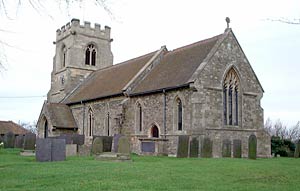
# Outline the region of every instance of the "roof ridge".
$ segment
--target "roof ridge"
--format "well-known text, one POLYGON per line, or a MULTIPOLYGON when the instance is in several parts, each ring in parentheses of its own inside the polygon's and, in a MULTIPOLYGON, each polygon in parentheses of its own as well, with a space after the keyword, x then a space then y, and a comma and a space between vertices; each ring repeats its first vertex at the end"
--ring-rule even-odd
POLYGON ((217 35, 209 38, 198 41, 184 46, 171 50, 172 51, 167 52, 167 54, 169 53, 173 53, 185 50, 201 44, 205 44, 204 43, 212 41, 220 38, 223 34, 224 33, 217 35))
POLYGON ((125 65, 125 64, 129 64, 129 62, 139 59, 146 57, 157 52, 157 50, 153 51, 149 53, 139 56, 136 57, 122 62, 115 64, 114 64, 110 66, 105 67, 94 71, 91 73, 95 73, 99 71, 102 71, 113 68, 125 65))

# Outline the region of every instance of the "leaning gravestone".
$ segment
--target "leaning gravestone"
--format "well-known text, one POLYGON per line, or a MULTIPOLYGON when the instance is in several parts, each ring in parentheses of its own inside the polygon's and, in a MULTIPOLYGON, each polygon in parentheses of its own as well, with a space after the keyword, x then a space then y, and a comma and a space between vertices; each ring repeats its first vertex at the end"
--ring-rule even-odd
POLYGON ((36 159, 38 162, 57 161, 61 161, 65 160, 66 156, 66 144, 65 139, 61 139, 48 138, 44 139, 37 139, 36 144, 36 159))
POLYGON ((25 133, 24 142, 24 150, 35 150, 36 140, 36 135, 33 133, 27 133, 26 135, 25 133))
POLYGON ((179 158, 183 158, 188 157, 189 141, 189 136, 187 135, 179 135, 178 138, 177 154, 178 159, 179 158))
POLYGON ((101 137, 95 137, 95 139, 93 140, 91 153, 94 155, 97 155, 103 152, 103 138, 101 137))
POLYGON ((119 134, 115 134, 113 137, 113 152, 117 152, 118 150, 118 146, 119 138, 123 135, 119 134))
POLYGON ((223 139, 222 150, 222 157, 231 157, 231 141, 227 139, 225 139, 224 141, 223 139))
POLYGON ((241 158, 241 155, 242 151, 241 153, 242 149, 241 144, 241 140, 239 140, 235 139, 237 140, 233 140, 233 157, 236 158, 241 158))
POLYGON ((118 147, 117 152, 123 154, 128 154, 129 156, 130 152, 130 143, 128 138, 124 136, 123 136, 119 138, 118 143, 118 147))
POLYGON ((205 138, 204 138, 201 151, 201 157, 206 158, 211 158, 212 156, 212 150, 213 142, 207 137, 205 138))
POLYGON ((257 155, 257 140, 255 135, 250 135, 248 142, 248 158, 251 159, 256 159, 257 155))
POLYGON ((196 158, 198 157, 199 149, 199 140, 195 137, 193 137, 190 143, 190 150, 189 157, 195 157, 193 158, 197 157, 196 158))
POLYGON ((298 140, 296 146, 295 150, 294 155, 295 158, 299 158, 300 152, 300 140, 298 140))
POLYGON ((22 135, 18 135, 15 139, 15 148, 23 148, 24 144, 24 136, 22 135))
POLYGON ((15 142, 15 137, 14 133, 10 132, 9 132, 5 134, 4 137, 4 148, 14 148, 15 142))

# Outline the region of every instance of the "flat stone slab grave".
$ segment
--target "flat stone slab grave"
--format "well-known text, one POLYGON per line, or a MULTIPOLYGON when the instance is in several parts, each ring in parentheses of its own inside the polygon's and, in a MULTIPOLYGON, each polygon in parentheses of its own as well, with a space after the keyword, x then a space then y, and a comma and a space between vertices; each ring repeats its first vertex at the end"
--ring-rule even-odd
POLYGON ((155 142, 142 142, 141 145, 141 151, 143 152, 154 153, 155 151, 155 142))

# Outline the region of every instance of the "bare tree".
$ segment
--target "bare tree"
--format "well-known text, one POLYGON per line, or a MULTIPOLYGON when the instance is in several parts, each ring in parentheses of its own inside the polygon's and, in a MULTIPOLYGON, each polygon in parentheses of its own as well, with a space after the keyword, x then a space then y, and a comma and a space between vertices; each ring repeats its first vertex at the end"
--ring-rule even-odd
POLYGON ((266 20, 277 22, 286 23, 286 24, 299 25, 300 23, 300 19, 290 19, 282 17, 281 18, 271 19, 270 18, 266 20))
POLYGON ((292 141, 295 141, 299 139, 300 137, 300 121, 297 122, 296 125, 290 126, 292 127, 286 127, 288 126, 284 124, 278 119, 273 125, 273 122, 268 118, 265 123, 264 125, 264 129, 272 136, 280 137, 282 139, 288 139, 292 141))
POLYGON ((36 120, 32 122, 29 122, 19 121, 18 124, 31 132, 35 134, 37 134, 37 122, 36 120))

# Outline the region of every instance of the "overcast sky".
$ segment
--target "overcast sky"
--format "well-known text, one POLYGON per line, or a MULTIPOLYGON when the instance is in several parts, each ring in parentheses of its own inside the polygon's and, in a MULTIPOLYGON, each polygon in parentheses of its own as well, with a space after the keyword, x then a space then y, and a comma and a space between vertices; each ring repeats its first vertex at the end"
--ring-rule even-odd
POLYGON ((261 104, 264 109, 265 119, 269 118, 274 121, 280 118, 286 125, 293 125, 300 120, 300 61, 299 57, 300 43, 300 25, 294 25, 271 21, 272 19, 287 18, 291 20, 300 18, 300 1, 287 0, 283 1, 269 0, 236 1, 196 0, 177 1, 173 0, 153 0, 149 1, 137 0, 126 1, 122 0, 108 0, 108 4, 113 13, 112 17, 100 7, 90 3, 81 4, 81 9, 77 6, 71 7, 67 12, 63 4, 59 7, 53 3, 43 4, 44 8, 40 6, 40 14, 24 2, 19 9, 16 17, 15 11, 9 11, 10 20, 2 14, 0 20, 0 29, 5 30, 0 32, 0 40, 8 43, 10 47, 4 45, 0 46, 1 56, 4 50, 6 56, 4 65, 6 70, 0 69, 0 120, 7 120, 31 122, 37 120, 45 97, 50 87, 50 76, 55 48, 52 42, 55 41, 56 30, 74 18, 100 24, 103 28, 106 24, 112 28, 111 35, 113 39, 112 48, 115 64, 158 49, 164 44, 170 50, 222 33, 226 27, 225 17, 230 17, 231 21, 230 25, 261 83, 265 91, 261 104), (31 98, 19 98, 28 96, 38 96, 31 98))

